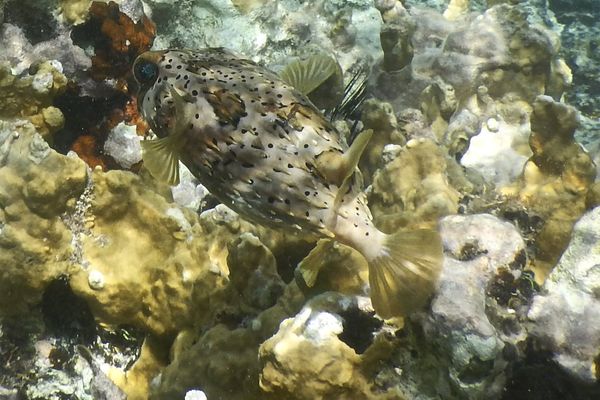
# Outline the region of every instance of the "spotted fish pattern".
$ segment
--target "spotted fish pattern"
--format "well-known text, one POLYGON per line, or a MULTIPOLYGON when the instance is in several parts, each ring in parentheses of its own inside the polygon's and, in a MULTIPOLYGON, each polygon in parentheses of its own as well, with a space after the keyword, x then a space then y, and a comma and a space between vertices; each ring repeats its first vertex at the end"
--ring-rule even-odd
POLYGON ((353 181, 341 200, 339 209, 332 216, 332 209, 340 185, 327 181, 314 164, 320 155, 329 152, 342 153, 349 148, 341 136, 304 95, 279 79, 277 75, 249 60, 243 59, 224 49, 216 48, 200 51, 167 51, 154 55, 160 72, 154 84, 148 88, 141 103, 142 113, 157 133, 165 132, 173 110, 172 87, 186 95, 185 114, 189 116, 188 132, 184 136, 185 143, 179 155, 181 160, 209 191, 230 207, 251 220, 271 226, 317 233, 321 236, 333 236, 330 224, 339 217, 344 219, 365 236, 374 235, 371 217, 362 188, 353 181))
MULTIPOLYGON (((134 75, 140 86, 138 102, 142 114, 160 139, 143 144, 145 165, 156 176, 162 176, 171 183, 177 182, 177 161, 182 161, 207 189, 221 201, 247 219, 276 228, 311 234, 317 237, 334 239, 357 249, 369 263, 371 294, 376 311, 383 316, 405 314, 412 305, 424 303, 423 287, 430 291, 441 264, 441 245, 437 232, 427 230, 403 235, 387 235, 374 227, 356 164, 366 142, 367 134, 358 137, 350 148, 340 134, 307 97, 266 68, 222 48, 211 48, 199 50, 169 50, 146 52, 134 63, 134 75)), ((327 247, 318 245, 301 267, 308 282, 314 279, 313 270, 327 247)))

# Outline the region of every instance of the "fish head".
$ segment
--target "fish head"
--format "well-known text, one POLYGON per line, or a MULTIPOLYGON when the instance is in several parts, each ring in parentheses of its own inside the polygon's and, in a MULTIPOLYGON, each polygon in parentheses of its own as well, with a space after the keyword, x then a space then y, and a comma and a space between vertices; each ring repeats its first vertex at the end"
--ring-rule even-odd
POLYGON ((165 137, 173 130, 177 109, 176 95, 173 83, 181 72, 174 66, 181 65, 182 52, 167 50, 160 51, 148 51, 138 56, 132 67, 134 77, 138 85, 137 101, 139 111, 158 137, 165 137))

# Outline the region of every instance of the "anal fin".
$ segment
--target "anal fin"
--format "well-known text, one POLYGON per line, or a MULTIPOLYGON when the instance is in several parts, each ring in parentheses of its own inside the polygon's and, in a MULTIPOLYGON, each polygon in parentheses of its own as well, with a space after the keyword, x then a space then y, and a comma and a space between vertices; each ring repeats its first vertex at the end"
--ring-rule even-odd
POLYGON ((320 270, 323 265, 323 261, 331 251, 335 241, 328 239, 320 239, 311 251, 298 265, 299 271, 308 287, 314 286, 320 270))

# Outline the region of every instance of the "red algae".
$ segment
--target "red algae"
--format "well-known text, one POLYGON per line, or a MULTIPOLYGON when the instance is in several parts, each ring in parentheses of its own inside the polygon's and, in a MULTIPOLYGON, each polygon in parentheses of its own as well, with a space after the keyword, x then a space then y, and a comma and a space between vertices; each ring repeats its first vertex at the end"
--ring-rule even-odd
POLYGON ((90 96, 82 95, 80 88, 73 84, 56 103, 66 114, 66 125, 59 140, 59 150, 66 151, 73 150, 92 167, 100 166, 103 170, 120 168, 110 157, 102 153, 103 146, 110 130, 122 122, 136 126, 137 134, 145 136, 150 128, 138 113, 134 82, 131 73, 131 67, 138 55, 150 49, 156 34, 156 25, 144 15, 136 23, 126 14, 120 11, 118 4, 112 1, 108 3, 93 1, 90 7, 88 20, 74 27, 72 33, 73 42, 83 47, 90 45, 95 49, 92 58, 92 66, 87 72, 93 80, 106 84, 107 80, 111 80, 108 92, 104 87, 102 96, 90 96))

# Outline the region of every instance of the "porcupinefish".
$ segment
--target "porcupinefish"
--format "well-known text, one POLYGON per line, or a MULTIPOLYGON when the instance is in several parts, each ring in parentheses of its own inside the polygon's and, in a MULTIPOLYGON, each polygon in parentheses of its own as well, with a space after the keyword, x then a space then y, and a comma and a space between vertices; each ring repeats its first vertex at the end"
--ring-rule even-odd
POLYGON ((222 48, 210 48, 201 50, 177 50, 149 51, 139 56, 133 65, 133 74, 139 85, 138 103, 141 113, 159 139, 142 141, 143 163, 155 178, 174 185, 179 181, 178 162, 182 162, 215 197, 248 220, 289 231, 308 233, 323 239, 298 266, 307 284, 313 284, 323 254, 334 240, 354 248, 364 256, 369 266, 370 294, 375 311, 384 318, 405 315, 422 306, 431 293, 441 268, 442 248, 439 234, 434 230, 423 229, 386 234, 374 227, 357 164, 372 132, 363 130, 349 147, 342 136, 304 94, 270 70, 222 48))

